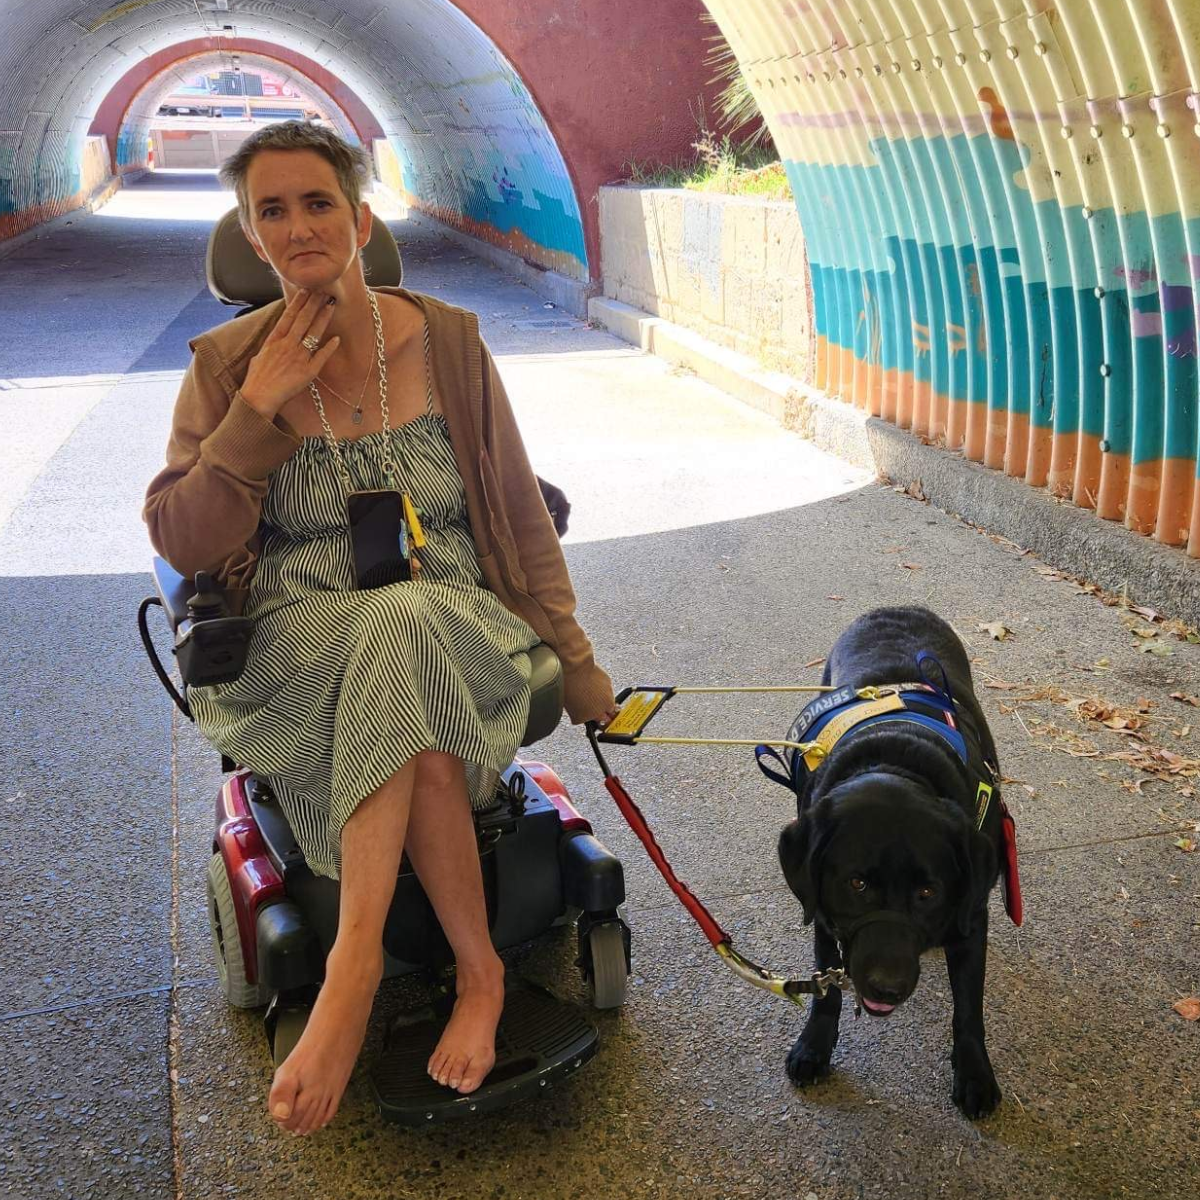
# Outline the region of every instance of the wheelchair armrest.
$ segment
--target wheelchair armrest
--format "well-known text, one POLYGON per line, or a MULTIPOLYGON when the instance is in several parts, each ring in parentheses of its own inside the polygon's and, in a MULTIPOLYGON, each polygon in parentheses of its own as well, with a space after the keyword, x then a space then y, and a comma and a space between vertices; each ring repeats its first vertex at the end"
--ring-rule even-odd
POLYGON ((527 747, 553 733, 560 721, 564 710, 564 683, 561 663, 549 646, 540 642, 528 652, 531 662, 530 697, 530 709, 526 729, 521 741, 521 747, 527 747))

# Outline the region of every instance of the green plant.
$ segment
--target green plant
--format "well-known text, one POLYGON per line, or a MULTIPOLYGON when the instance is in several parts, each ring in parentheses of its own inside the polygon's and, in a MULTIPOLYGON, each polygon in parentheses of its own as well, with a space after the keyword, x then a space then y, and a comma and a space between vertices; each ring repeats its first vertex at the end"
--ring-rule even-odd
MULTIPOLYGON (((711 46, 705 62, 717 70, 710 82, 724 84, 716 99, 722 121, 731 136, 753 126, 753 132, 741 142, 747 148, 761 147, 773 149, 773 141, 756 101, 733 50, 719 29, 705 39, 711 46)), ((716 22, 710 13, 702 13, 702 19, 715 26, 716 22)))

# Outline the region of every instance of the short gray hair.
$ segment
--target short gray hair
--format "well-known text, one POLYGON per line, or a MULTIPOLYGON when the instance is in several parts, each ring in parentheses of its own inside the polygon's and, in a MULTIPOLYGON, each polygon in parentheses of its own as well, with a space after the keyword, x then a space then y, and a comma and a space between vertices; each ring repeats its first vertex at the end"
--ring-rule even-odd
POLYGON ((325 158, 333 168, 343 193, 356 212, 361 202, 363 187, 372 177, 370 157, 361 146, 351 145, 329 128, 303 121, 293 120, 268 125, 249 136, 234 153, 222 163, 219 172, 221 182, 235 191, 241 222, 250 225, 249 198, 247 194, 246 183, 250 163, 257 153, 264 150, 311 150, 325 158))

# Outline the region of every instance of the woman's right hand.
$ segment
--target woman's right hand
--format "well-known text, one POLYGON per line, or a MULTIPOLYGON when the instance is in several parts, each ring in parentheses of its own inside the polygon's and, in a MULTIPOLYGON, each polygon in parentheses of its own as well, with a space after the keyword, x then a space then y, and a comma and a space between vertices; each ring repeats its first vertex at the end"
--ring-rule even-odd
POLYGON ((336 351, 341 339, 335 335, 312 354, 301 340, 310 336, 320 340, 334 313, 334 297, 302 289, 287 304, 280 318, 251 362, 240 391, 246 402, 269 419, 273 419, 289 398, 309 385, 336 351))

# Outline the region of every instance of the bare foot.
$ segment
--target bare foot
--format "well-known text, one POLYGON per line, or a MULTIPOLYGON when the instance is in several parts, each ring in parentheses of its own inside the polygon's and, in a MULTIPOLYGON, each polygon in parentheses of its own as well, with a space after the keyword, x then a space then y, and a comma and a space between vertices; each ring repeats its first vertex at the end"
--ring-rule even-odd
POLYGON ((460 969, 456 982, 457 999, 450 1019, 429 1061, 427 1071, 432 1078, 465 1094, 477 1089, 495 1064, 495 1033, 504 1005, 504 966, 497 956, 494 964, 479 972, 466 973, 460 969))
POLYGON ((269 1112, 278 1125, 297 1134, 308 1134, 328 1124, 335 1115, 363 1042, 373 1001, 383 974, 382 953, 376 961, 338 952, 336 946, 327 959, 326 976, 306 1028, 294 1049, 276 1072, 269 1096, 269 1112))

